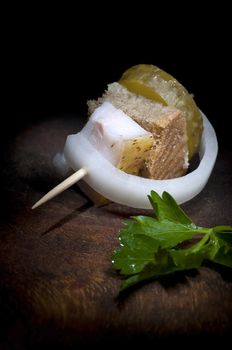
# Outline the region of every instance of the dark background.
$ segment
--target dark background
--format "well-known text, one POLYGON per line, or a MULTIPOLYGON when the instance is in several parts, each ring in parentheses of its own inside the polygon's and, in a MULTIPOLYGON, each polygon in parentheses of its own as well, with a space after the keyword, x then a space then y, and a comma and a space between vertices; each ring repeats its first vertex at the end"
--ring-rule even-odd
MULTIPOLYGON (((134 55, 133 59, 122 59, 118 53, 114 55, 107 55, 107 49, 101 58, 95 52, 83 54, 83 49, 74 51, 69 48, 63 48, 59 51, 56 47, 52 50, 44 47, 37 50, 26 48, 21 48, 22 55, 13 59, 9 67, 11 78, 9 83, 10 89, 9 101, 7 111, 6 125, 11 134, 28 123, 45 118, 50 118, 55 115, 69 114, 86 115, 86 99, 94 98, 101 95, 108 83, 118 80, 123 72, 131 66, 141 63, 147 63, 157 65, 175 77, 193 94, 198 105, 215 127, 221 145, 231 148, 230 139, 230 109, 231 92, 229 87, 230 75, 230 67, 229 58, 223 50, 220 58, 215 58, 212 50, 194 51, 194 55, 182 52, 178 54, 161 53, 157 50, 151 50, 150 54, 146 54, 141 57, 134 55)), ((5 138, 9 137, 4 132, 5 138)))
POLYGON ((1 138, 6 140, 26 124, 45 118, 67 114, 86 115, 86 100, 101 95, 107 84, 118 80, 125 69, 135 64, 150 63, 158 66, 177 78, 195 97, 196 102, 214 125, 218 134, 220 144, 230 148, 230 128, 227 127, 230 122, 231 78, 231 67, 230 38, 231 26, 230 11, 224 3, 202 7, 192 3, 185 5, 152 3, 124 4, 119 1, 111 7, 99 3, 93 4, 83 3, 78 7, 66 9, 62 6, 30 8, 21 4, 12 8, 5 14, 6 22, 3 32, 3 57, 2 72, 5 77, 3 99, 6 104, 3 121, 6 128, 1 138))

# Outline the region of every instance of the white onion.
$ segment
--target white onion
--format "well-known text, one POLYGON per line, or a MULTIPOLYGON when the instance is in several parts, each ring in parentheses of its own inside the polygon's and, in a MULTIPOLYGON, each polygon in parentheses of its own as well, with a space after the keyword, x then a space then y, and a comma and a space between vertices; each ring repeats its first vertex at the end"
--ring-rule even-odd
POLYGON ((111 201, 135 208, 150 209, 151 206, 147 196, 152 189, 162 195, 163 191, 169 192, 176 200, 180 204, 185 202, 191 199, 201 192, 208 180, 214 166, 217 157, 218 147, 216 135, 212 126, 204 114, 202 113, 204 128, 199 153, 200 159, 200 163, 197 169, 186 175, 175 179, 159 180, 148 179, 128 174, 116 168, 97 151, 81 133, 68 136, 64 150, 64 154, 66 161, 71 168, 75 171, 81 168, 87 169, 87 174, 84 179, 93 189, 111 201))

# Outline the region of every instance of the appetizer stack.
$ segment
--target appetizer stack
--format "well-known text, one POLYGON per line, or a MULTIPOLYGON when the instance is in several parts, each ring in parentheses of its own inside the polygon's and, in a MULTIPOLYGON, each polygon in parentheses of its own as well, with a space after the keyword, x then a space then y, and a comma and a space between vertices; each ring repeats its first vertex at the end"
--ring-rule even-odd
MULTIPOLYGON (((138 208, 151 208, 146 194, 155 189, 160 195, 163 191, 167 191, 173 195, 179 203, 189 200, 202 190, 205 185, 212 170, 217 154, 217 141, 213 128, 197 107, 192 97, 182 85, 174 78, 157 67, 150 65, 138 65, 127 70, 118 82, 110 84, 104 94, 96 100, 88 101, 89 115, 88 121, 84 128, 77 134, 68 136, 63 153, 55 155, 54 163, 58 170, 64 174, 81 169, 84 182, 80 186, 97 205, 105 204, 105 198, 112 201, 138 208), (186 175, 190 160, 200 150, 201 162, 197 169, 191 173, 186 175), (202 137, 203 121, 204 119, 204 132, 202 137)), ((80 178, 74 176, 71 181, 65 181, 63 188, 67 188, 80 178)), ((52 197, 63 190, 60 183, 58 192, 53 189, 52 197)), ((51 199, 48 194, 46 200, 51 199)))

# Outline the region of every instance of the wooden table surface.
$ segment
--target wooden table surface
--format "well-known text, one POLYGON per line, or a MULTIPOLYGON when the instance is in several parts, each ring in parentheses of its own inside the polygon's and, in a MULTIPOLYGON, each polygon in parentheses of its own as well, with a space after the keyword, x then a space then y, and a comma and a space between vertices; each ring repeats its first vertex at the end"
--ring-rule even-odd
MULTIPOLYGON (((205 266, 196 271, 181 274, 143 285, 122 299, 117 298, 121 279, 111 267, 111 254, 118 245, 117 235, 122 223, 122 219, 138 213, 149 213, 114 204, 99 208, 94 207, 76 186, 34 211, 29 208, 59 180, 52 167, 51 160, 55 153, 62 149, 67 134, 74 133, 80 128, 81 124, 75 116, 69 115, 28 124, 12 139, 4 158, 1 203, 0 262, 0 344, 4 348, 18 347, 35 349, 45 344, 58 345, 65 348, 95 343, 115 345, 128 343, 135 344, 157 343, 168 340, 191 339, 191 343, 200 338, 213 341, 224 339, 232 331, 232 274, 229 269, 215 266, 205 266)), ((207 226, 232 224, 232 187, 231 154, 229 150, 221 149, 214 171, 206 187, 199 196, 182 206, 198 225, 207 226)))

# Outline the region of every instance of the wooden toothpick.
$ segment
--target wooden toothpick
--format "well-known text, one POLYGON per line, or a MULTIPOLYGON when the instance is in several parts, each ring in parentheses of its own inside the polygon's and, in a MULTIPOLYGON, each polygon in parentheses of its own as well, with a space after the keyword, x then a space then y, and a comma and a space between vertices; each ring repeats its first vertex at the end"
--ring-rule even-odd
POLYGON ((87 170, 83 168, 82 168, 70 176, 66 179, 51 190, 45 195, 37 202, 32 206, 32 209, 34 209, 48 201, 67 189, 68 188, 77 182, 87 174, 87 170))

